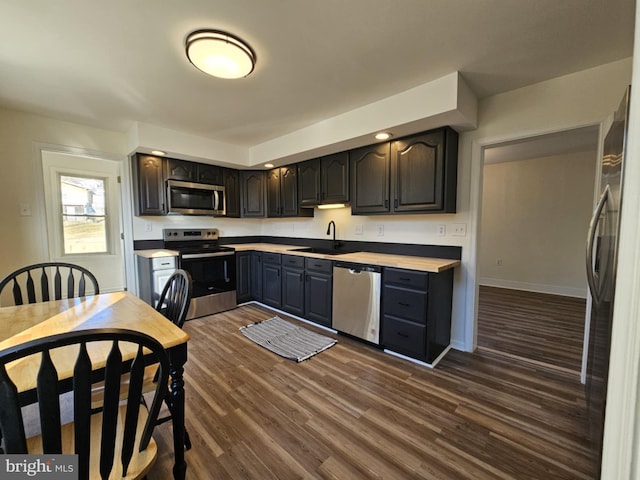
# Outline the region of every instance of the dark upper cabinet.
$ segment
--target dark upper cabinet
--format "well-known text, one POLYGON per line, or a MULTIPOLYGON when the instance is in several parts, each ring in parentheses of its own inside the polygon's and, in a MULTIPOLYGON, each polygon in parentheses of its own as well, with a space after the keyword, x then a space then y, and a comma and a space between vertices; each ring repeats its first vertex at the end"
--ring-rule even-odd
POLYGON ((340 152, 332 155, 325 156, 321 158, 321 202, 326 204, 333 203, 348 203, 350 200, 350 195, 349 174, 350 170, 349 159, 349 152, 340 152))
POLYGON ((217 185, 223 185, 223 170, 228 170, 215 165, 205 164, 198 164, 197 173, 197 182, 202 183, 217 185))
POLYGON ((274 217, 312 216, 314 212, 300 209, 298 199, 298 192, 297 169, 297 165, 292 165, 272 169, 267 172, 267 217, 274 217))
POLYGON ((351 196, 352 214, 366 214, 390 213, 390 143, 384 143, 351 150, 349 154, 350 160, 351 196))
POLYGON ((166 178, 168 179, 192 182, 218 185, 222 185, 223 179, 223 169, 219 166, 194 162, 183 160, 168 158, 166 164, 166 178))
POLYGON ((320 202, 320 158, 305 161, 298 164, 298 191, 299 203, 301 207, 312 207, 318 205, 320 202))
POLYGON ((302 162, 298 166, 298 191, 299 203, 301 207, 312 207, 320 204, 339 203, 348 203, 350 199, 349 176, 349 152, 340 152, 335 154, 302 162))
POLYGON ((264 217, 266 212, 265 206, 266 176, 264 171, 240 171, 240 178, 241 200, 241 217, 264 217))
POLYGON ((451 129, 447 127, 391 142, 391 198, 393 199, 392 212, 426 212, 430 211, 452 213, 456 211, 457 175, 457 146, 458 142, 457 133, 451 129))
POLYGON ((240 178, 239 171, 232 169, 224 168, 222 174, 223 179, 222 184, 225 188, 226 210, 226 217, 241 217, 240 198, 240 178))
POLYGON ((197 182, 197 163, 183 160, 168 158, 166 162, 166 179, 178 180, 182 181, 193 182, 197 182))
POLYGON ((136 154, 133 158, 133 180, 135 199, 135 215, 166 215, 166 210, 164 179, 164 159, 148 155, 140 154, 136 154))
POLYGON ((355 149, 350 152, 352 210, 352 214, 421 213, 439 212, 452 213, 456 211, 458 147, 458 134, 448 126, 438 129, 386 143, 355 149))

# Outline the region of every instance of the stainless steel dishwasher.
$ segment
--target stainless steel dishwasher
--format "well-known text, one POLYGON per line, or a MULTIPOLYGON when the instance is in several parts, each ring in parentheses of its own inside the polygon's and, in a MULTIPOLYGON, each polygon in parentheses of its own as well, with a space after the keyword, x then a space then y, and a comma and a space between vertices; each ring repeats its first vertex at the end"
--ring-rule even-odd
POLYGON ((346 333, 379 345, 381 274, 381 267, 351 263, 335 262, 333 269, 333 293, 332 316, 332 327, 340 332, 346 333))

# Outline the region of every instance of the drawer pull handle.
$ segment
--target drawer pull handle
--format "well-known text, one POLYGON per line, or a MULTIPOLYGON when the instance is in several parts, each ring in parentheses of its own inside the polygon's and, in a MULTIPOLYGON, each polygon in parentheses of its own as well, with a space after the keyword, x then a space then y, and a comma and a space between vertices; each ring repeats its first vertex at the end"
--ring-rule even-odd
POLYGON ((409 335, 403 332, 397 332, 397 335, 404 338, 409 338, 409 335))
POLYGON ((401 277, 400 280, 408 282, 412 281, 411 280, 411 278, 405 277, 401 277))
POLYGON ((405 307, 409 307, 410 305, 410 304, 402 302, 398 302, 399 305, 405 307))

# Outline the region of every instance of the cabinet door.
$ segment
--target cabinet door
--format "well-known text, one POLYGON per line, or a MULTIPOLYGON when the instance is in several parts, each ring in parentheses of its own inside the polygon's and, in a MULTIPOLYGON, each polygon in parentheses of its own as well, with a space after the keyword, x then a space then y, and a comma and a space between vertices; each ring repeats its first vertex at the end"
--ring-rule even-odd
POLYGON ((251 300, 251 286, 250 282, 251 274, 251 252, 238 252, 236 255, 236 297, 238 303, 246 302, 251 300))
POLYGON ((327 327, 331 327, 332 311, 332 276, 307 271, 305 278, 305 300, 304 304, 305 310, 304 317, 327 327))
POLYGON ((352 214, 390 213, 389 196, 390 168, 390 143, 385 143, 352 150, 349 154, 350 160, 352 214))
POLYGON ((349 156, 348 152, 341 152, 321 158, 321 197, 322 203, 348 203, 350 198, 349 193, 349 156))
POLYGON ((166 178, 171 179, 192 182, 197 182, 197 163, 188 161, 168 158, 166 163, 167 167, 166 178))
POLYGON ((298 164, 298 193, 299 203, 301 207, 312 207, 319 204, 320 200, 320 187, 321 189, 320 180, 321 176, 320 171, 321 164, 320 159, 313 159, 298 164))
POLYGON ((133 167, 134 187, 136 195, 135 212, 136 215, 166 215, 165 204, 164 173, 164 162, 162 158, 146 155, 136 155, 133 161, 133 167))
POLYGON ((286 217, 293 217, 298 216, 299 207, 298 202, 297 169, 295 165, 283 167, 280 168, 280 195, 281 203, 280 207, 281 211, 281 216, 286 217))
POLYGON ((197 175, 197 181, 201 183, 211 184, 216 185, 223 185, 223 170, 221 167, 214 165, 202 164, 198 164, 197 175))
POLYGON ((277 217, 281 216, 281 205, 280 168, 275 168, 266 173, 267 178, 266 182, 267 204, 267 217, 277 217))
POLYGON ((261 171, 241 171, 241 179, 242 217, 265 217, 265 172, 261 171))
POLYGON ((398 212, 427 212, 431 211, 440 212, 455 212, 455 204, 457 168, 457 134, 450 129, 440 129, 398 140, 392 142, 391 148, 392 162, 391 166, 393 211, 398 212), (447 144, 455 143, 454 147, 447 144))
POLYGON ((304 270, 300 269, 283 268, 282 273, 282 308, 286 311, 300 316, 304 316, 304 270))
POLYGON ((250 257, 251 257, 250 264, 250 286, 251 296, 254 300, 258 301, 262 301, 263 296, 262 283, 263 272, 262 265, 262 252, 251 252, 250 257))
POLYGON ((262 302, 276 308, 281 308, 281 266, 263 263, 263 280, 262 291, 263 295, 262 302))
POLYGON ((240 186, 239 173, 237 170, 224 168, 223 171, 223 184, 225 188, 226 210, 226 217, 240 217, 240 186))

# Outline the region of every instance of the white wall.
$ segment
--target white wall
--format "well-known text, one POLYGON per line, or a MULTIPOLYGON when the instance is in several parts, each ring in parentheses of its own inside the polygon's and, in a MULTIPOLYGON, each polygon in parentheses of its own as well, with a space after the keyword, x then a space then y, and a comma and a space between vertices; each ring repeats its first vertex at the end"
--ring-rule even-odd
POLYGON ((452 336, 456 346, 472 351, 475 347, 477 304, 477 283, 478 279, 477 260, 479 227, 481 218, 481 200, 483 165, 482 151, 485 147, 542 134, 599 124, 616 109, 626 88, 630 84, 632 62, 629 58, 483 99, 479 105, 478 129, 462 134, 460 145, 458 188, 458 220, 469 224, 469 235, 464 239, 462 264, 454 288, 454 315, 452 327, 452 336))
POLYGON ((44 200, 40 194, 42 190, 39 159, 39 154, 36 149, 38 143, 76 147, 92 151, 103 152, 122 161, 126 158, 127 146, 126 137, 124 133, 103 130, 48 118, 0 109, 0 168, 3 173, 0 177, 0 223, 2 230, 0 237, 0 276, 26 264, 48 260, 46 223, 44 211, 44 200), (31 216, 20 216, 20 203, 27 203, 31 209, 31 216))
POLYGON ((592 208, 597 152, 590 151, 531 159, 490 164, 486 164, 483 171, 482 208, 478 256, 479 283, 485 285, 586 298, 586 288, 584 245, 592 208))

